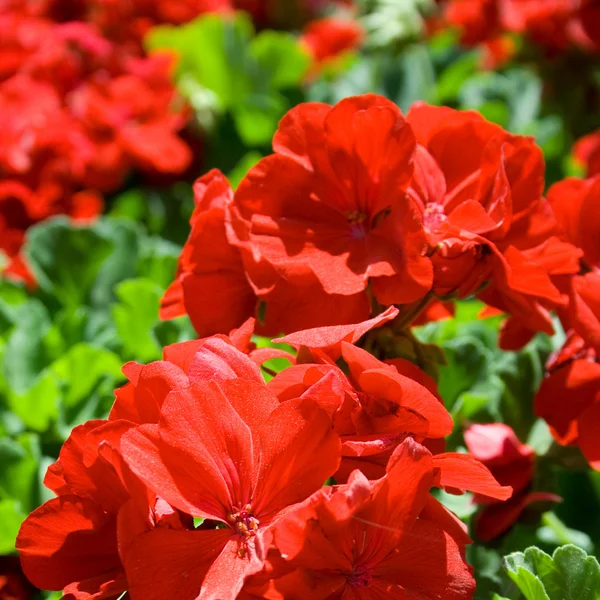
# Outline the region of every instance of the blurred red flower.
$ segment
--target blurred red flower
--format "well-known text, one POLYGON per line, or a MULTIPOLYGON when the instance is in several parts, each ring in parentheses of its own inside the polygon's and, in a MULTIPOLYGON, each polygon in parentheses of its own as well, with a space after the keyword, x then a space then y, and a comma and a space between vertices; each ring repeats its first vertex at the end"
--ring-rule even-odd
POLYGON ((532 448, 520 442, 513 430, 504 423, 471 425, 464 433, 465 441, 470 454, 490 469, 491 473, 500 484, 512 486, 513 496, 503 503, 483 495, 475 495, 473 501, 484 506, 476 521, 476 532, 478 537, 484 541, 488 541, 507 531, 518 519, 522 512, 531 504, 538 502, 561 501, 561 498, 551 493, 531 491, 535 467, 535 454, 532 448))
POLYGON ((317 73, 324 68, 333 65, 348 53, 359 48, 364 34, 363 29, 357 21, 349 19, 337 18, 324 18, 309 22, 304 29, 299 41, 309 52, 313 61, 309 77, 317 73))

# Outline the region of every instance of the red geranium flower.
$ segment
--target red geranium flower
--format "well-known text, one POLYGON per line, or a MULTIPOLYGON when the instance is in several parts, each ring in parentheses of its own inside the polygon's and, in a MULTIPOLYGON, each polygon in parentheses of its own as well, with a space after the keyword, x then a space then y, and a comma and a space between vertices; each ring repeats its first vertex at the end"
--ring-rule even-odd
POLYGON ((325 409, 332 419, 334 428, 342 440, 342 462, 335 476, 336 481, 343 483, 354 469, 359 469, 371 479, 381 477, 389 458, 396 447, 409 435, 422 443, 425 439, 434 444, 452 431, 452 420, 435 391, 435 383, 410 362, 395 360, 393 366, 383 363, 363 350, 342 340, 339 351, 351 370, 348 377, 322 353, 326 364, 302 364, 288 368, 273 378, 267 385, 283 403, 296 397, 311 398, 325 409))
POLYGON ((550 493, 530 491, 535 469, 535 454, 532 448, 520 442, 512 429, 505 424, 472 425, 464 433, 465 441, 470 454, 490 469, 493 476, 503 485, 510 485, 513 490, 513 496, 505 502, 500 502, 482 495, 476 495, 473 501, 484 506, 476 521, 476 533, 483 541, 488 541, 503 533, 515 523, 524 509, 532 503, 548 501, 561 501, 560 497, 550 493))
POLYGON ((257 325, 257 331, 264 334, 275 334, 285 331, 292 331, 316 325, 362 321, 368 314, 368 303, 366 297, 347 296, 326 294, 309 268, 296 272, 293 281, 288 281, 277 273, 275 268, 249 254, 246 260, 254 265, 252 271, 258 279, 252 282, 245 271, 239 248, 228 242, 226 234, 229 209, 234 194, 225 177, 217 170, 213 170, 196 181, 194 188, 196 207, 191 219, 192 230, 180 257, 176 278, 162 298, 160 318, 171 319, 187 313, 199 335, 227 332, 259 313, 259 302, 267 303, 268 309, 257 325), (314 305, 319 305, 319 311, 315 312, 314 305), (230 308, 226 311, 221 310, 224 305, 230 308))
POLYGON ((548 200, 559 224, 567 240, 583 250, 584 254, 583 258, 589 268, 600 267, 600 240, 598 234, 600 230, 600 175, 586 180, 568 178, 553 185, 548 192, 548 200))
POLYGON ((173 110, 175 91, 169 79, 170 61, 159 57, 142 59, 98 34, 94 27, 86 23, 73 20, 77 15, 67 14, 64 19, 55 14, 53 3, 39 4, 35 9, 14 1, 0 17, 0 34, 8 40, 0 51, 0 171, 4 178, 0 198, 0 248, 9 255, 8 272, 31 279, 18 252, 28 227, 53 215, 65 214, 74 218, 94 218, 103 208, 98 191, 109 192, 117 189, 131 169, 135 168, 147 174, 180 173, 186 169, 191 159, 189 148, 177 135, 187 120, 186 110, 173 110))
POLYGON ((58 495, 32 512, 23 524, 17 538, 16 547, 20 554, 23 570, 31 582, 43 590, 62 590, 65 597, 77 599, 90 598, 114 599, 119 597, 128 587, 121 563, 120 553, 135 535, 154 525, 160 518, 151 499, 130 475, 127 487, 123 467, 117 454, 122 434, 134 425, 123 421, 91 421, 74 429, 61 451, 58 461, 49 468, 44 483, 58 495), (119 517, 121 513, 128 516, 127 521, 119 517), (133 507, 127 504, 135 496, 133 507))
POLYGON ((315 103, 302 104, 292 110, 281 122, 274 139, 275 154, 264 159, 250 171, 238 190, 232 208, 233 225, 230 231, 230 240, 242 248, 245 268, 250 279, 266 290, 273 285, 275 279, 260 266, 265 262, 278 274, 291 282, 310 271, 326 294, 345 296, 359 306, 369 285, 376 299, 384 305, 411 302, 424 296, 430 288, 432 276, 431 264, 425 253, 426 241, 420 217, 405 193, 412 174, 412 160, 415 146, 414 137, 397 107, 386 99, 372 94, 343 100, 334 107, 315 103))
POLYGON ((316 73, 328 65, 332 65, 350 51, 358 49, 362 40, 364 33, 359 23, 351 19, 331 18, 325 18, 312 21, 306 26, 299 41, 308 51, 312 57, 313 62, 310 74, 316 73))
POLYGON ((194 183, 195 210, 191 218, 191 232, 179 260, 177 276, 162 298, 160 316, 164 319, 174 318, 187 313, 200 336, 226 332, 238 326, 255 313, 257 299, 245 275, 239 250, 227 242, 225 224, 226 207, 233 200, 233 192, 226 178, 218 170, 212 170, 194 183))
POLYGON ((275 527, 275 544, 282 554, 298 570, 274 583, 286 599, 313 598, 317 599, 350 598, 362 599, 387 598, 421 598, 468 599, 473 595, 475 583, 464 560, 464 539, 457 540, 426 510, 430 488, 436 485, 438 467, 428 450, 411 439, 407 439, 396 450, 390 460, 384 477, 376 481, 369 481, 358 471, 351 473, 347 486, 323 488, 283 518, 275 527))
POLYGON ((564 237, 581 249, 583 254, 581 275, 561 279, 559 283, 564 291, 569 294, 569 305, 558 312, 565 330, 573 330, 586 340, 587 344, 600 353, 600 239, 598 235, 600 228, 600 175, 587 180, 568 178, 552 186, 549 191, 548 198, 561 228, 564 237))
POLYGON ((600 174, 600 131, 595 131, 577 140, 575 144, 573 150, 575 158, 585 169, 588 177, 592 177, 600 174))
POLYGON ((262 570, 270 542, 270 528, 289 506, 304 499, 323 484, 339 465, 339 440, 333 431, 327 414, 310 400, 299 399, 281 404, 261 383, 237 379, 217 382, 191 382, 189 387, 171 392, 162 405, 159 424, 142 426, 126 435, 123 441, 123 454, 130 467, 148 486, 172 505, 191 515, 219 523, 226 528, 197 531, 178 531, 156 530, 138 537, 124 556, 131 594, 146 598, 165 598, 165 593, 183 598, 192 597, 221 599, 236 598, 246 577, 262 570), (187 578, 180 577, 183 572, 189 573, 187 578))
POLYGON ((577 249, 556 239, 557 225, 546 200, 542 197, 544 166, 541 151, 530 138, 512 135, 473 112, 462 112, 417 103, 406 116, 419 144, 410 194, 421 209, 429 243, 435 250, 431 257, 434 268, 433 290, 439 295, 453 294, 465 297, 477 292, 487 283, 487 289, 479 294, 484 301, 517 319, 532 331, 553 332, 548 310, 565 305, 567 301, 551 280, 551 275, 577 273, 579 254, 577 249), (467 149, 458 155, 453 149, 460 145, 467 149))
POLYGON ((147 490, 129 471, 120 458, 121 439, 124 433, 139 424, 158 422, 162 406, 170 392, 176 389, 187 389, 191 381, 241 379, 263 382, 258 366, 233 345, 249 350, 247 331, 232 332, 230 339, 224 336, 172 345, 165 348, 163 360, 144 365, 129 362, 123 369, 130 382, 115 392, 116 399, 108 421, 91 421, 75 429, 63 446, 58 461, 48 469, 45 484, 57 494, 57 498, 49 501, 30 515, 23 525, 17 541, 25 572, 32 582, 42 589, 61 589, 79 599, 89 598, 88 594, 96 593, 98 598, 117 598, 128 586, 121 560, 130 543, 140 534, 155 527, 177 529, 189 526, 189 520, 147 490))
POLYGON ((600 400, 600 365, 597 360, 597 354, 591 349, 587 348, 581 338, 575 337, 578 347, 573 347, 573 339, 569 339, 569 354, 563 352, 558 359, 551 360, 547 366, 548 373, 541 385, 535 399, 535 413, 546 420, 554 437, 558 443, 565 445, 579 444, 587 457, 597 467, 599 440, 597 433, 593 428, 597 422, 597 404, 600 400))

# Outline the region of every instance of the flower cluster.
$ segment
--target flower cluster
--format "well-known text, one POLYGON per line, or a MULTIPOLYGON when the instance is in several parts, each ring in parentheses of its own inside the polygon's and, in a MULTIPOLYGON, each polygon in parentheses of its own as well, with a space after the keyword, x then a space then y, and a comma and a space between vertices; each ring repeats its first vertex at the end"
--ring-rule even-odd
POLYGON ((597 53, 600 48, 600 11, 595 0, 574 1, 570 0, 549 1, 545 0, 437 0, 441 6, 444 22, 461 28, 461 40, 464 44, 471 45, 483 43, 497 57, 506 56, 506 34, 514 33, 523 34, 530 40, 551 52, 562 51, 572 47, 576 47, 586 52, 597 53))
POLYGON ((519 348, 538 331, 553 332, 549 311, 568 305, 568 295, 557 288, 557 280, 578 273, 581 251, 560 236, 560 228, 543 194, 544 166, 542 154, 531 138, 512 135, 477 114, 416 103, 405 118, 396 105, 377 95, 348 98, 333 107, 316 103, 303 104, 290 111, 281 122, 273 143, 275 154, 262 159, 245 177, 235 195, 220 172, 211 172, 196 183, 196 209, 191 221, 192 231, 181 256, 177 278, 163 298, 162 317, 169 318, 188 313, 200 336, 221 333, 240 325, 248 317, 258 315, 262 330, 270 334, 362 321, 392 305, 401 306, 400 320, 407 325, 433 299, 463 298, 476 294, 491 307, 487 311, 508 313, 501 342, 505 348, 519 348), (225 301, 230 308, 225 315, 221 309, 225 301))
POLYGON ((383 363, 351 343, 398 313, 395 309, 371 322, 299 332, 287 340, 300 348, 296 356, 283 353, 293 364, 265 385, 259 365, 279 352, 252 349, 252 320, 229 336, 220 335, 165 347, 164 360, 144 365, 129 362, 123 369, 130 383, 119 389, 108 420, 91 421, 74 429, 44 481, 57 496, 29 515, 16 540, 25 574, 38 586, 76 598, 118 598, 125 590, 134 599, 335 598, 345 593, 361 599, 381 595, 471 599, 475 583, 463 556, 470 539, 463 525, 429 491, 436 486, 458 494, 467 489, 499 501, 510 497, 512 488, 500 485, 485 466, 467 454, 445 453, 443 437, 452 430, 452 420, 435 392, 435 384, 415 366, 402 360, 383 363), (350 369, 347 375, 335 360, 341 358, 350 369))
POLYGON ((586 180, 568 178, 552 186, 548 193, 548 199, 559 224, 561 237, 580 248, 582 253, 580 271, 574 277, 558 278, 557 284, 569 298, 568 305, 560 309, 558 314, 568 337, 562 349, 551 357, 547 365, 547 375, 538 392, 535 405, 536 413, 547 421, 557 442, 564 445, 578 444, 592 467, 600 470, 600 441, 597 433, 600 426, 600 239, 600 174, 586 180))
POLYGON ((66 214, 78 219, 88 219, 98 214, 103 206, 101 193, 113 191, 121 185, 132 168, 147 173, 179 174, 186 169, 191 159, 189 148, 177 134, 188 119, 182 105, 178 106, 175 92, 169 80, 170 60, 165 57, 141 58, 98 34, 92 25, 77 21, 58 22, 45 17, 33 16, 17 7, 0 15, 0 32, 3 42, 0 52, 0 125, 2 132, 0 139, 0 247, 12 261, 8 271, 25 276, 26 270, 19 256, 25 230, 34 223, 56 214, 66 214))

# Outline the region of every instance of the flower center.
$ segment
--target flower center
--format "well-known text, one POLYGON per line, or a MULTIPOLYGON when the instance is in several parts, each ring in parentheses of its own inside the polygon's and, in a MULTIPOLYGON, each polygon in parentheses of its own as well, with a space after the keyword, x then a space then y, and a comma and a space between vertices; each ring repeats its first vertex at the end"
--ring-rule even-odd
POLYGON ((430 203, 425 206, 423 214, 423 220, 425 228, 430 232, 434 232, 438 230, 441 225, 446 221, 446 217, 444 208, 441 204, 435 203, 430 203))
POLYGON ((356 566, 351 573, 346 575, 347 583, 351 586, 355 588, 365 588, 369 586, 372 580, 373 576, 372 569, 366 566, 356 566))
POLYGON ((237 532, 247 538, 255 535, 259 527, 259 521, 252 515, 252 506, 248 504, 243 507, 244 508, 233 507, 231 513, 227 515, 227 519, 237 532))
POLYGON ((355 210, 353 211, 349 211, 345 213, 345 215, 349 224, 360 224, 364 223, 367 219, 367 215, 359 210, 355 210))

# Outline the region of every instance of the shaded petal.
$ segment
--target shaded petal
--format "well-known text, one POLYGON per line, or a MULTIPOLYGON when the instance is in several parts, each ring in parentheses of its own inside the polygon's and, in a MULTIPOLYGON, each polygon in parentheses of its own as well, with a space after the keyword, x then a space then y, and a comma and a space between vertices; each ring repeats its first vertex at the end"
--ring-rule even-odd
POLYGON ((437 598, 447 600, 461 600, 471 597, 475 589, 475 581, 461 551, 460 547, 453 538, 438 525, 433 522, 419 519, 409 531, 405 533, 400 544, 382 561, 375 567, 373 577, 384 582, 399 585, 406 594, 406 599, 437 598))
POLYGON ((594 403, 600 384, 600 364, 581 359, 561 367, 543 380, 534 401, 535 414, 546 420, 555 439, 562 444, 574 443, 577 439, 579 417, 594 403))
POLYGON ((114 580, 116 570, 120 570, 121 564, 117 548, 116 529, 116 515, 106 514, 94 501, 74 496, 65 496, 50 500, 30 514, 21 527, 16 543, 16 547, 20 554, 22 567, 29 580, 41 589, 52 590, 60 590, 74 582, 82 582, 88 579, 106 577, 105 582, 114 580))
POLYGON ((180 600, 196 600, 199 596, 202 584, 209 569, 226 546, 231 537, 231 530, 188 531, 184 530, 156 529, 139 536, 130 546, 124 561, 132 597, 148 600, 163 600, 170 597, 180 600))
POLYGON ((584 455, 592 468, 600 472, 600 388, 599 390, 596 403, 589 407, 582 415, 579 421, 579 444, 584 455))

